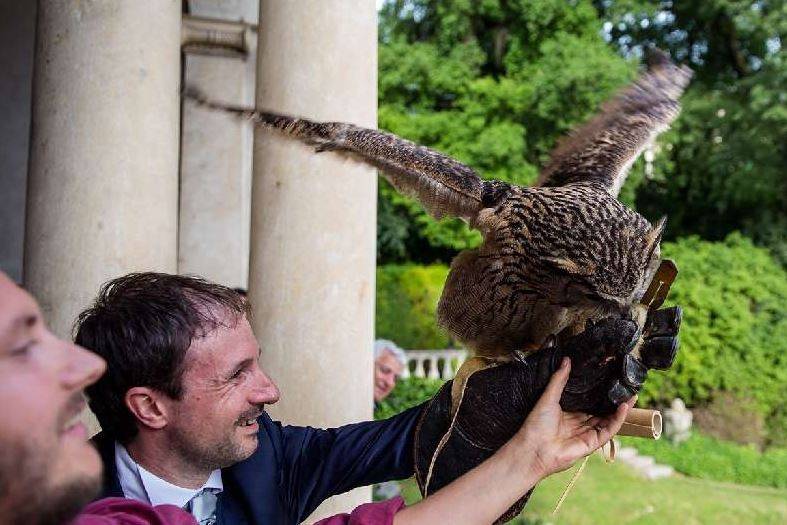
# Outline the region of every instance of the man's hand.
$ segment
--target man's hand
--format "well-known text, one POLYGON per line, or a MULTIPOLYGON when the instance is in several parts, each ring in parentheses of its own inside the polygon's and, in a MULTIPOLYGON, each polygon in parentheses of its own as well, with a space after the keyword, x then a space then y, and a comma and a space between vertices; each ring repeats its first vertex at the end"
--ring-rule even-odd
POLYGON ((564 412, 560 406, 560 399, 570 375, 571 365, 569 358, 564 358, 560 367, 553 375, 546 389, 526 419, 521 428, 507 446, 519 452, 519 456, 523 459, 522 466, 529 469, 540 479, 568 468, 577 460, 593 452, 609 441, 619 430, 625 419, 628 412, 636 400, 636 396, 619 405, 614 413, 606 417, 598 417, 578 412, 564 412))
MULTIPOLYGON (((566 468, 577 459, 597 448, 618 430, 649 368, 669 368, 677 349, 677 335, 681 312, 676 308, 653 312, 642 332, 641 360, 633 361, 632 351, 640 336, 640 329, 633 321, 625 319, 606 319, 590 325, 583 333, 520 359, 476 372, 468 379, 461 406, 454 421, 451 409, 451 382, 446 383, 428 405, 419 421, 415 436, 416 478, 422 493, 432 494, 468 472, 502 448, 513 449, 518 452, 506 455, 519 474, 525 470, 526 461, 530 461, 534 483, 549 474, 566 468), (571 365, 564 369, 559 366, 565 356, 571 358, 571 365), (539 451, 537 455, 525 453, 528 448, 539 451)), ((498 519, 499 524, 511 519, 522 510, 529 496, 528 491, 498 519)))
MULTIPOLYGON (((569 377, 570 361, 566 358, 557 372, 552 376, 546 389, 535 404, 519 430, 496 453, 483 442, 479 448, 469 446, 462 432, 457 432, 458 440, 449 439, 445 450, 450 456, 439 470, 453 470, 450 480, 442 479, 439 489, 417 504, 398 513, 394 520, 394 525, 406 525, 428 523, 448 523, 459 525, 485 523, 503 524, 520 512, 536 484, 544 477, 567 468, 578 459, 591 453, 609 440, 620 428, 634 400, 622 404, 611 417, 602 418, 563 411, 560 406, 560 398, 569 377)), ((418 474, 420 484, 423 476, 418 474)))

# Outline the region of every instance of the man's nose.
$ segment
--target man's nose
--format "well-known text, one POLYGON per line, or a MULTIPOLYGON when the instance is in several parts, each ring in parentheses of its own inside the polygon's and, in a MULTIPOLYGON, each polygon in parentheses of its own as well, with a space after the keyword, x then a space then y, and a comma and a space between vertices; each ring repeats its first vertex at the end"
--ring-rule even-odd
POLYGON ((70 389, 77 390, 81 390, 94 383, 103 375, 106 369, 106 362, 99 356, 79 346, 63 341, 63 349, 65 356, 64 361, 64 365, 61 370, 60 375, 61 384, 70 389))
POLYGON ((254 387, 251 392, 249 401, 253 404, 271 404, 275 403, 279 400, 280 394, 278 387, 275 383, 265 372, 258 368, 257 375, 254 387))

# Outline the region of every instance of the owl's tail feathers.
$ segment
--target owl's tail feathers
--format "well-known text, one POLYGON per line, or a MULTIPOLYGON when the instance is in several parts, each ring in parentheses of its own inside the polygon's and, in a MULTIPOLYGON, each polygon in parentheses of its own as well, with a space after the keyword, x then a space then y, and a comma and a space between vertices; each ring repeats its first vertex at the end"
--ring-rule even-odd
POLYGON ((194 88, 185 88, 184 96, 205 107, 233 113, 252 122, 275 130, 315 147, 317 152, 330 151, 343 151, 381 170, 386 179, 400 192, 417 199, 431 215, 437 218, 452 216, 461 218, 473 225, 479 211, 488 203, 500 199, 501 185, 482 182, 477 173, 469 167, 441 153, 416 144, 389 133, 340 122, 321 122, 253 109, 213 102, 194 88))

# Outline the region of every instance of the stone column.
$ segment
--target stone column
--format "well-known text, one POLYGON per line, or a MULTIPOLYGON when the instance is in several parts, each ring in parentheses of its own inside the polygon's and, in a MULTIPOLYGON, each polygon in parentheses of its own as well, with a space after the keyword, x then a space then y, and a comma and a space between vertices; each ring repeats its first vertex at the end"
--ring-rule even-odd
POLYGON ((36 15, 36 2, 0 1, 0 62, 3 66, 3 73, 0 77, 0 104, 3 117, 0 121, 0 270, 6 272, 13 281, 21 282, 23 254, 25 208, 30 130, 30 114, 36 15))
MULTIPOLYGON (((199 275, 227 286, 248 288, 248 274, 251 189, 252 128, 246 123, 231 115, 186 103, 183 107, 183 129, 181 149, 180 205, 178 265, 179 272, 199 275)), ((246 58, 232 58, 213 56, 187 55, 185 59, 185 84, 196 87, 213 99, 238 105, 254 106, 254 54, 246 58)))
POLYGON ((31 147, 25 247, 24 283, 42 305, 45 317, 58 336, 68 335, 76 314, 92 300, 102 282, 133 270, 176 271, 178 174, 180 43, 181 2, 177 0, 96 0, 89 2, 54 0, 39 3, 34 79, 31 147))
MULTIPOLYGON (((251 235, 250 296, 254 309, 253 325, 262 349, 262 364, 278 382, 283 392, 280 403, 271 407, 271 413, 289 423, 331 426, 372 418, 372 356, 375 247, 376 171, 335 153, 315 154, 312 149, 264 130, 255 131, 251 235)), ((304 0, 288 2, 262 0, 260 4, 256 103, 261 107, 320 120, 338 120, 376 127, 376 4, 367 0, 304 0)), ((360 489, 320 508, 316 514, 344 511, 370 498, 369 489, 360 489)))

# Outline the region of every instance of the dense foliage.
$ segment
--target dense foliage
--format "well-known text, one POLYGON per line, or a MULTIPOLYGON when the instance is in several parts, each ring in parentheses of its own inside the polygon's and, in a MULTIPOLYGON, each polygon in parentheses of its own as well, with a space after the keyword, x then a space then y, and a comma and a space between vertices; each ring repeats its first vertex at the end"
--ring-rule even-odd
MULTIPOLYGON (((476 168, 484 177, 530 185, 558 137, 589 116, 616 88, 632 78, 637 63, 623 59, 601 36, 602 25, 590 1, 543 0, 539 2, 512 2, 455 0, 435 1, 389 1, 381 11, 379 61, 379 126, 446 153, 476 168)), ((423 262, 448 261, 457 250, 478 244, 480 237, 457 220, 434 221, 414 202, 395 193, 387 184, 380 184, 378 247, 381 262, 409 260, 423 262)))
POLYGON ((375 408, 375 419, 384 419, 390 417, 419 404, 424 402, 434 396, 442 385, 444 381, 437 379, 420 378, 412 377, 405 380, 398 381, 394 389, 389 396, 378 404, 375 408))
MULTIPOLYGON (((654 44, 670 51, 677 60, 689 63, 698 74, 684 99, 684 111, 671 132, 658 140, 654 175, 646 180, 640 163, 636 164, 621 197, 651 218, 670 215, 669 239, 693 233, 717 241, 736 230, 744 231, 787 263, 787 176, 787 108, 784 87, 787 76, 787 54, 781 45, 787 32, 787 3, 774 1, 712 0, 697 2, 666 0, 517 0, 388 0, 380 12, 379 83, 379 126, 455 156, 486 176, 524 184, 532 182, 558 137, 597 110, 598 104, 633 77, 643 47, 654 44)), ((479 237, 457 221, 434 222, 415 203, 380 185, 378 249, 381 261, 447 262, 456 251, 478 243, 479 237)))
MULTIPOLYGON (((735 233, 722 242, 706 242, 695 237, 663 244, 663 255, 677 261, 680 272, 670 294, 670 303, 684 307, 684 320, 681 330, 681 350, 674 366, 669 372, 652 372, 641 395, 643 404, 667 404, 675 397, 682 397, 691 407, 707 403, 719 392, 728 392, 747 400, 767 421, 772 442, 780 443, 779 437, 785 431, 783 401, 787 396, 787 321, 787 272, 774 261, 767 250, 754 246, 751 241, 735 233)), ((438 348, 448 346, 448 341, 436 325, 434 311, 448 267, 435 265, 427 267, 390 265, 378 269, 378 301, 377 336, 397 340, 406 348, 438 348)))
MULTIPOLYGON (((670 293, 669 301, 684 307, 684 322, 681 329, 681 351, 673 369, 666 373, 652 373, 642 395, 644 401, 668 402, 673 397, 677 396, 694 405, 710 400, 716 392, 727 391, 751 400, 771 425, 777 424, 781 406, 787 396, 787 314, 784 309, 787 302, 787 272, 775 262, 766 250, 756 247, 745 237, 734 233, 722 243, 711 243, 694 237, 663 245, 663 255, 677 261, 680 273, 670 293)), ((772 434, 785 431, 782 420, 778 428, 772 428, 772 434)))
POLYGON ((640 188, 636 205, 646 214, 668 213, 671 219, 670 237, 696 233, 707 239, 721 239, 733 229, 744 231, 759 243, 770 247, 783 264, 787 264, 787 180, 784 167, 787 160, 787 113, 784 87, 787 80, 787 52, 782 48, 787 29, 787 3, 777 1, 709 0, 704 2, 616 0, 611 2, 599 2, 602 17, 609 20, 608 37, 625 53, 651 43, 668 50, 678 59, 689 63, 696 73, 694 82, 684 100, 684 110, 673 131, 662 142, 662 154, 657 157, 655 177, 640 188))
POLYGON ((445 332, 437 328, 435 312, 448 269, 441 265, 422 266, 412 265, 394 265, 377 268, 376 333, 378 338, 384 338, 396 341, 398 345, 408 349, 423 349, 446 348, 451 346, 450 341, 445 332))
MULTIPOLYGON (((681 352, 673 371, 651 374, 642 395, 644 403, 666 404, 676 395, 704 411, 720 435, 731 436, 734 425, 747 427, 740 440, 759 435, 756 443, 776 447, 787 446, 787 372, 785 368, 787 345, 787 112, 787 3, 777 0, 385 0, 379 18, 379 126, 446 153, 470 165, 483 176, 523 184, 532 184, 558 138, 596 112, 600 104, 634 77, 646 48, 652 45, 667 50, 676 61, 689 64, 696 74, 682 101, 683 110, 675 124, 655 142, 652 169, 646 171, 642 158, 634 165, 619 197, 651 220, 668 215, 664 255, 677 260, 681 272, 669 300, 685 307, 681 352), (718 408, 726 404, 741 417, 720 418, 718 408)), ((481 236, 458 220, 434 221, 415 203, 381 182, 378 198, 378 296, 377 333, 409 348, 448 347, 454 343, 436 326, 434 312, 450 259, 460 250, 478 245, 481 236)), ((417 385, 408 402, 420 399, 436 386, 417 385)))

